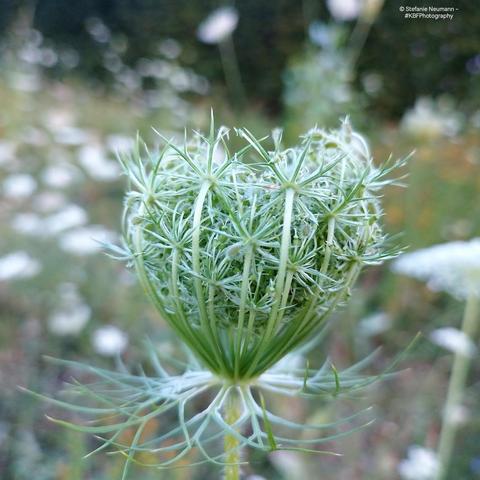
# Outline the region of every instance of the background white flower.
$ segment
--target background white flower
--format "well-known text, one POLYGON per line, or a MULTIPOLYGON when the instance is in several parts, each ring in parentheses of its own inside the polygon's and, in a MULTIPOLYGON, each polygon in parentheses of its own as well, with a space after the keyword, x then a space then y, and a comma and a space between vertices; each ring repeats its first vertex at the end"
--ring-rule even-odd
POLYGON ((355 18, 360 14, 362 7, 362 0, 327 0, 327 5, 329 10, 331 14, 336 20, 341 21, 346 21, 351 20, 355 18))
POLYGON ((54 334, 59 336, 78 335, 83 329, 89 321, 91 314, 91 310, 89 306, 85 304, 78 291, 78 287, 72 283, 65 283, 60 285, 58 289, 57 300, 58 306, 48 319, 48 328, 54 334))
POLYGON ((23 213, 20 213, 14 216, 10 224, 13 230, 19 233, 26 235, 34 235, 34 236, 43 234, 44 230, 43 226, 44 224, 42 218, 36 214, 31 212, 27 212, 23 213))
POLYGON ((15 156, 15 152, 17 147, 15 143, 1 140, 3 141, 0 141, 0 165, 3 165, 13 160, 15 156))
POLYGON ((92 336, 92 344, 96 352, 105 356, 115 356, 124 352, 128 344, 128 335, 118 328, 112 325, 108 325, 103 327, 102 327, 95 330, 92 336))
POLYGON ((200 40, 205 43, 212 44, 220 43, 230 36, 235 29, 238 23, 238 13, 233 7, 221 7, 210 14, 200 25, 197 31, 197 35, 200 40))
POLYGON ((458 241, 437 245, 400 256, 393 264, 392 270, 411 277, 426 281, 429 288, 436 291, 443 290, 459 298, 465 298, 472 294, 480 298, 480 238, 476 238, 469 241, 458 241))
POLYGON ((94 145, 87 145, 81 148, 79 154, 79 163, 87 172, 94 179, 101 181, 110 181, 118 179, 120 172, 120 168, 117 162, 109 159, 106 155, 105 149, 101 146, 92 144, 94 145))
POLYGON ((106 145, 109 150, 115 154, 119 153, 130 152, 134 148, 135 142, 134 138, 123 135, 115 135, 113 134, 106 137, 106 145))
POLYGON ((435 454, 432 450, 416 445, 412 445, 408 450, 407 458, 401 461, 398 466, 398 472, 403 480, 432 480, 436 474, 438 469, 438 462, 435 454))
POLYGON ((444 413, 445 417, 445 421, 451 424, 457 425, 461 426, 466 424, 470 420, 472 416, 470 410, 464 405, 460 404, 456 404, 451 406, 448 410, 446 409, 444 413))
POLYGON ((59 211, 47 217, 44 221, 45 234, 54 235, 66 230, 83 225, 88 221, 88 216, 85 210, 79 206, 74 204, 67 205, 59 211))
POLYGON ((27 174, 14 174, 9 176, 4 180, 3 185, 2 191, 4 196, 11 199, 23 199, 28 197, 36 190, 37 184, 35 180, 31 175, 27 174))
POLYGON ((75 170, 70 166, 66 164, 62 164, 54 165, 52 164, 45 169, 42 173, 41 177, 44 184, 50 187, 55 188, 65 188, 71 185, 75 180, 77 176, 75 170))
POLYGON ((39 261, 33 258, 25 251, 16 251, 0 258, 0 281, 19 279, 26 278, 30 278, 38 274, 41 269, 41 265, 39 261))
POLYGON ((471 357, 476 353, 477 349, 473 341, 462 331, 452 327, 445 327, 434 330, 429 336, 430 340, 434 343, 452 352, 471 357))
POLYGON ((463 122, 462 115, 454 109, 448 99, 442 98, 437 100, 427 97, 422 97, 417 100, 412 108, 405 113, 401 122, 401 128, 409 134, 418 138, 433 139, 443 136, 453 136, 459 133, 463 122))
POLYGON ((301 458, 296 454, 292 452, 286 451, 277 451, 270 454, 269 458, 273 465, 287 478, 306 478, 308 475, 304 464, 301 458))
POLYGON ((59 242, 60 247, 66 252, 77 255, 89 255, 94 254, 100 251, 102 247, 100 242, 113 242, 116 236, 115 233, 99 225, 91 225, 86 227, 74 229, 65 233, 60 237, 59 242))
POLYGON ((65 126, 62 128, 60 128, 55 131, 55 141, 60 144, 76 146, 88 143, 90 141, 91 135, 86 131, 75 127, 65 126))
POLYGON ((392 325, 392 320, 391 316, 384 312, 376 312, 361 319, 358 325, 358 330, 360 334, 366 337, 374 336, 382 333, 388 330, 392 325))

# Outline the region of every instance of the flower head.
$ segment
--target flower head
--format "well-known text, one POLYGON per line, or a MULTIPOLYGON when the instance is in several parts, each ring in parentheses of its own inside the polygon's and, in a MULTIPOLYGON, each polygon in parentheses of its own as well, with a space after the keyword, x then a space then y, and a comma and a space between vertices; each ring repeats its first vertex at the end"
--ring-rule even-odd
POLYGON ((398 471, 402 479, 407 480, 433 480, 438 470, 438 461, 435 454, 432 450, 416 445, 412 445, 409 449, 407 458, 401 461, 398 467, 398 471))
POLYGON ((128 338, 127 334, 118 328, 112 325, 108 325, 95 330, 92 337, 92 343, 95 350, 100 354, 106 356, 115 356, 124 352, 128 344, 128 338))
POLYGON ((24 279, 33 277, 39 273, 41 269, 41 265, 37 260, 33 258, 25 251, 16 251, 0 258, 0 281, 3 281, 19 279, 24 279))
POLYGON ((393 270, 399 273, 428 282, 427 285, 433 290, 443 290, 459 298, 465 298, 471 295, 480 296, 480 238, 476 238, 469 241, 458 241, 441 244, 403 255, 396 260, 393 265, 393 270))
POLYGON ((24 199, 29 197, 37 188, 37 184, 35 180, 31 175, 27 174, 12 174, 4 180, 2 188, 2 192, 5 197, 9 199, 24 199))
MULTIPOLYGON (((368 409, 330 423, 309 426, 275 415, 266 405, 261 391, 278 395, 328 399, 361 391, 379 378, 364 374, 374 355, 339 373, 327 357, 318 370, 303 365, 302 353, 312 346, 311 336, 327 327, 330 313, 347 297, 362 265, 378 263, 396 253, 385 249, 378 190, 389 181, 383 177, 396 165, 375 167, 366 141, 345 122, 339 130, 329 131, 314 128, 301 138, 297 146, 282 148, 280 130, 273 133, 269 148, 266 139, 258 140, 245 128, 235 132, 247 142, 241 150, 231 153, 228 143, 229 133, 225 127, 216 132, 212 120, 209 136, 196 133, 182 145, 167 140, 161 151, 140 150, 140 142, 132 153, 119 155, 130 184, 125 200, 124 223, 124 247, 110 246, 110 255, 133 263, 141 283, 158 311, 187 347, 187 363, 172 361, 163 348, 147 347, 155 374, 150 376, 108 371, 71 362, 61 362, 99 376, 92 388, 82 389, 83 396, 102 400, 102 408, 87 408, 50 398, 55 405, 109 417, 108 425, 73 426, 79 430, 96 434, 105 441, 97 450, 114 448, 125 455, 124 479, 136 453, 152 452, 160 457, 147 465, 163 469, 184 458, 195 448, 208 461, 229 467, 238 463, 237 451, 247 446, 267 452, 278 450, 312 451, 310 445, 330 442, 371 423, 362 421, 368 409), (152 420, 163 426, 162 415, 177 415, 178 425, 160 432, 148 426, 152 420), (189 412, 200 395, 210 399, 206 407, 190 416, 189 412), (319 430, 314 439, 291 438, 291 432, 319 430), (125 443, 120 434, 128 427, 137 430, 132 440, 125 443), (219 452, 215 440, 224 437, 224 450, 219 452)), ((127 338, 108 327, 95 333, 94 346, 102 354, 122 353, 127 338)))
POLYGON ((461 129, 463 121, 461 114, 454 109, 448 99, 442 98, 436 101, 427 97, 423 97, 416 100, 415 105, 403 115, 401 124, 402 130, 415 137, 429 140, 433 140, 443 136, 455 136, 461 129))
POLYGON ((327 0, 327 5, 330 12, 333 17, 338 21, 345 21, 352 20, 359 16, 362 9, 362 0, 327 0))
POLYGON ((48 325, 49 329, 54 335, 61 336, 71 336, 78 335, 86 325, 90 319, 91 314, 91 310, 89 306, 85 304, 79 293, 76 285, 71 283, 64 283, 59 286, 58 291, 58 306, 51 314, 48 320, 48 325))
POLYGON ((434 330, 429 337, 431 341, 439 346, 458 354, 470 357, 474 356, 477 350, 476 346, 469 336, 460 330, 452 327, 445 327, 434 330))
POLYGON ((197 31, 198 38, 203 42, 209 44, 215 44, 220 43, 230 36, 235 29, 238 23, 238 13, 233 7, 221 7, 210 14, 200 25, 197 31))
POLYGON ((62 235, 59 239, 60 248, 66 252, 75 255, 82 256, 95 254, 101 251, 102 247, 102 243, 114 241, 115 233, 100 225, 90 225, 70 230, 62 235))
POLYGON ((138 151, 123 163, 132 187, 126 197, 125 224, 125 241, 142 283, 161 315, 207 367, 220 376, 236 378, 256 377, 323 327, 329 314, 348 293, 363 264, 377 264, 392 254, 384 250, 384 237, 379 220, 382 214, 377 192, 387 182, 383 175, 390 170, 374 167, 366 141, 345 122, 338 131, 314 129, 308 132, 297 146, 282 149, 280 132, 273 134, 273 149, 269 150, 245 129, 236 132, 248 142, 240 152, 231 153, 227 146, 228 132, 224 127, 215 135, 213 125, 208 139, 197 133, 181 147, 169 141, 162 151, 142 157, 138 151), (215 155, 222 146, 223 155, 215 155))

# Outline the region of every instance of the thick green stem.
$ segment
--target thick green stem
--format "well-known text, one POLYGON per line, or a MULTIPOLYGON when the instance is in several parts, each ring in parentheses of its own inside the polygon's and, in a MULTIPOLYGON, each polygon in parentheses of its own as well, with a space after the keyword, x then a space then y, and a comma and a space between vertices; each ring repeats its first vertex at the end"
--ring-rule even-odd
MULTIPOLYGON (((224 480, 240 480, 240 462, 241 458, 240 453, 240 442, 235 436, 229 433, 225 433, 224 440, 225 463, 227 464, 224 471, 224 480)), ((224 417, 226 422, 230 425, 234 425, 240 416, 240 409, 236 392, 229 392, 224 408, 224 417)))
MULTIPOLYGON (((470 361, 470 357, 459 353, 455 353, 452 371, 449 384, 447 397, 444 409, 443 420, 438 447, 438 452, 439 470, 437 476, 437 480, 442 480, 446 478, 453 449, 457 427, 454 419, 449 418, 454 410, 460 405, 464 393, 470 361)), ((478 314, 479 300, 475 295, 471 294, 468 298, 466 304, 462 327, 462 331, 469 338, 473 339, 477 331, 478 325, 478 314)))

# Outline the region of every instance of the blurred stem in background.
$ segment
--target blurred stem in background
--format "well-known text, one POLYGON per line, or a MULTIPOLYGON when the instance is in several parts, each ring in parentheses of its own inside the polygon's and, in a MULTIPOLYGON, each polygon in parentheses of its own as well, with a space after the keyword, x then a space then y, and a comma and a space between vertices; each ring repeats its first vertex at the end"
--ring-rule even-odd
POLYGON ((232 35, 238 25, 239 17, 238 11, 232 6, 225 6, 217 9, 210 13, 199 26, 197 30, 197 36, 200 41, 207 44, 217 45, 219 49, 223 70, 228 91, 233 107, 238 110, 243 109, 246 105, 246 97, 245 92, 241 78, 238 62, 234 47, 232 35))
MULTIPOLYGON (((454 357, 453 366, 449 384, 447 397, 443 414, 443 420, 438 447, 438 458, 439 466, 436 480, 445 480, 447 474, 453 450, 457 426, 453 417, 454 410, 460 406, 464 393, 471 357, 459 352, 455 352, 454 357)), ((468 296, 462 325, 462 331, 468 338, 473 339, 478 329, 479 298, 473 293, 468 296)))
POLYGON ((68 451, 68 463, 69 461, 68 476, 68 480, 81 480, 86 478, 86 469, 88 464, 85 460, 84 455, 87 453, 86 448, 85 435, 75 431, 69 431, 67 436, 68 440, 66 444, 68 451))
POLYGON ((303 0, 302 2, 303 20, 304 18, 305 29, 307 33, 312 22, 312 19, 315 19, 319 17, 319 3, 314 0, 303 0))
POLYGON ((364 46, 371 28, 378 16, 383 6, 384 0, 365 0, 363 4, 362 10, 353 30, 349 40, 349 49, 351 57, 350 59, 352 68, 356 63, 364 46))
POLYGON ((244 108, 246 104, 246 96, 245 91, 241 77, 239 66, 233 43, 232 37, 229 35, 226 39, 218 44, 219 49, 226 82, 230 97, 233 105, 236 109, 240 110, 244 108))

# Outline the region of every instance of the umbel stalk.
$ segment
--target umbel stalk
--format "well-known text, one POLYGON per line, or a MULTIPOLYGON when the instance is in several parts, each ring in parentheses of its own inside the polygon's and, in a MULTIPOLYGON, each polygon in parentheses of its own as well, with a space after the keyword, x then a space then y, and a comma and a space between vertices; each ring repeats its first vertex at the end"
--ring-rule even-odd
MULTIPOLYGON (((452 371, 449 384, 446 402, 444 408, 442 425, 438 447, 438 459, 439 465, 438 469, 437 480, 446 480, 454 445, 457 428, 456 421, 452 416, 456 408, 460 407, 463 397, 469 368, 471 361, 469 356, 459 352, 455 352, 452 371)), ((476 295, 470 294, 467 299, 462 326, 462 332, 470 339, 474 338, 478 330, 479 300, 476 295)))
MULTIPOLYGON (((224 471, 224 480, 240 480, 240 470, 241 450, 240 441, 231 432, 226 432, 224 438, 225 464, 224 471)), ((241 411, 238 401, 238 397, 236 392, 232 392, 228 397, 225 403, 224 410, 224 415, 226 423, 235 428, 234 424, 240 419, 241 411)))

